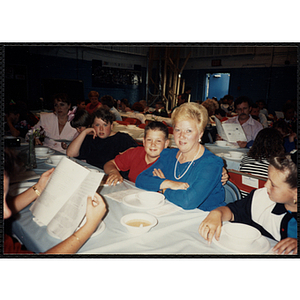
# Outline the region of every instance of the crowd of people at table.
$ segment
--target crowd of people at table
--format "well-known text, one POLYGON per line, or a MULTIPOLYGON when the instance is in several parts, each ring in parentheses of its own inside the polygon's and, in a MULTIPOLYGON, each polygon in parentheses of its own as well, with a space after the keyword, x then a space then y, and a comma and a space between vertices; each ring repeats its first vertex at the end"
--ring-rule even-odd
MULTIPOLYGON (((214 235, 219 238, 223 221, 233 221, 245 223, 258 228, 262 234, 279 241, 273 250, 278 253, 297 253, 297 160, 296 108, 288 101, 283 108, 284 118, 280 119, 268 113, 264 101, 260 100, 253 103, 246 95, 235 99, 228 94, 222 100, 208 99, 201 103, 188 101, 188 93, 180 95, 176 106, 168 113, 162 101, 157 101, 154 109, 150 109, 143 99, 130 106, 127 99, 115 100, 109 95, 102 96, 99 102, 99 93, 95 91, 88 93, 89 101, 77 101, 77 106, 73 108, 67 94, 54 95, 53 112, 40 114, 39 119, 26 109, 20 110, 18 103, 11 103, 6 106, 6 135, 26 137, 26 131, 33 129, 43 130, 43 139, 39 136, 34 137, 36 145, 43 145, 90 164, 104 170, 107 175, 107 185, 113 185, 123 182, 124 178, 134 182, 138 188, 163 193, 169 201, 185 209, 199 209, 211 212, 199 227, 199 234, 210 242, 214 235), (240 124, 248 141, 237 141, 238 147, 250 149, 241 162, 240 171, 267 178, 267 182, 264 188, 253 191, 242 199, 226 206, 224 186, 229 178, 222 159, 208 150, 204 145, 221 139, 216 129, 215 118, 223 122, 240 124), (177 148, 169 148, 169 127, 160 121, 150 121, 144 128, 143 144, 139 145, 129 134, 113 131, 115 122, 122 121, 121 112, 133 111, 144 114, 151 113, 155 116, 170 117, 174 139, 177 148), (263 213, 263 218, 258 217, 263 213)), ((6 197, 9 187, 9 179, 14 173, 17 158, 6 148, 4 180, 4 217, 9 218, 12 213, 16 213, 34 201, 43 190, 54 169, 44 172, 36 186, 7 201, 6 197)), ((51 249, 46 253, 75 253, 91 235, 105 214, 106 206, 101 196, 96 194, 93 199, 88 198, 87 215, 87 222, 81 229, 60 244, 51 249)), ((5 253, 23 252, 20 245, 15 244, 10 236, 5 236, 5 253)))

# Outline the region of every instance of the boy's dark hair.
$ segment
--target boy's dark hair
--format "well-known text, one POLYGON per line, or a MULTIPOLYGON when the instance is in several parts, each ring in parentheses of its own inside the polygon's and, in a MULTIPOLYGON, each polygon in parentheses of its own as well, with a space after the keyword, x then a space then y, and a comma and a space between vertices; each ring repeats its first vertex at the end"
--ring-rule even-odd
POLYGON ((70 124, 73 128, 84 127, 90 127, 91 125, 91 117, 87 111, 85 110, 77 110, 73 119, 70 123, 70 124))
MULTIPOLYGON (((270 160, 270 165, 282 172, 288 171, 287 172, 287 174, 285 182, 289 185, 291 189, 297 188, 297 166, 295 163, 297 160, 292 159, 291 155, 289 154, 273 157, 270 160)), ((293 155, 296 157, 297 153, 293 155)))
POLYGON ((215 110, 215 115, 219 114, 223 117, 224 117, 226 116, 226 112, 222 109, 220 108, 215 110))
POLYGON ((250 98, 246 96, 241 96, 237 98, 234 102, 234 107, 236 110, 237 106, 238 105, 239 105, 244 102, 248 103, 249 107, 252 107, 252 102, 250 98))
POLYGON ((169 132, 168 131, 168 127, 164 124, 161 122, 157 121, 153 121, 149 123, 145 126, 144 133, 144 137, 146 137, 148 131, 151 130, 155 130, 162 131, 164 134, 166 139, 168 139, 169 132))
POLYGON ((110 109, 111 108, 114 106, 114 100, 112 96, 108 95, 105 95, 101 97, 101 100, 100 100, 103 105, 107 105, 110 109))
POLYGON ((92 125, 95 119, 95 118, 99 118, 103 120, 104 122, 112 124, 115 120, 116 119, 114 114, 107 109, 106 109, 102 107, 96 110, 95 110, 91 116, 91 123, 92 125))

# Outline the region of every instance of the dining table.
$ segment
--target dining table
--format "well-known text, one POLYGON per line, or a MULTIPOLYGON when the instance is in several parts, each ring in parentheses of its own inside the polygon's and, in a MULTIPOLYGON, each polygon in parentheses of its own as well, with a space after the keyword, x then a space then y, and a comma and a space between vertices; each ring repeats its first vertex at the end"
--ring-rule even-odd
MULTIPOLYGON (((129 195, 134 195, 144 190, 137 188, 134 183, 124 179, 124 181, 114 186, 109 186, 102 182, 99 186, 97 191, 104 199, 107 205, 107 213, 98 229, 95 232, 79 250, 77 255, 118 256, 126 257, 131 256, 155 256, 170 257, 208 256, 212 257, 226 255, 245 255, 245 253, 237 253, 223 247, 214 242, 210 244, 197 232, 200 224, 209 213, 198 209, 185 210, 165 199, 162 205, 156 207, 148 208, 138 206, 130 205, 123 200, 129 195), (139 235, 135 235, 127 231, 120 221, 123 216, 135 212, 141 212, 149 214, 155 217, 158 222, 149 232, 139 235)), ((41 226, 34 221, 34 217, 30 209, 31 204, 14 216, 11 225, 13 236, 19 240, 27 249, 35 253, 41 253, 61 242, 61 240, 47 233, 47 226, 41 226)), ((15 180, 11 183, 9 193, 14 192, 10 195, 16 195, 26 188, 29 188, 37 182, 41 174, 52 167, 45 158, 41 159, 37 157, 37 167, 32 170, 24 170, 22 174, 19 174, 19 179, 15 180)), ((84 166, 99 172, 105 171, 90 165, 83 161, 73 158, 69 158, 84 166)), ((275 245, 275 241, 268 239, 269 245, 268 251, 264 251, 264 255, 271 255, 271 248, 275 245)), ((55 152, 56 155, 66 155, 61 153, 55 152)))

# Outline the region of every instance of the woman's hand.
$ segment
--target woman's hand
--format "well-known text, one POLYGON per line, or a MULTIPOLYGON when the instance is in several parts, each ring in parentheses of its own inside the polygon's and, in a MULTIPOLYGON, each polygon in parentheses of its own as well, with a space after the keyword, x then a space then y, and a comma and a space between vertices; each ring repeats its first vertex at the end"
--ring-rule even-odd
POLYGON ((43 173, 40 178, 37 184, 36 183, 36 187, 40 193, 43 191, 48 181, 55 169, 53 168, 51 168, 51 169, 43 173))
POLYGON ((153 172, 153 176, 156 176, 162 179, 165 179, 164 173, 159 169, 154 168, 153 172))
POLYGON ((40 139, 36 137, 34 138, 35 140, 35 144, 38 145, 43 145, 43 144, 40 140, 40 139))
POLYGON ((96 228, 104 216, 106 212, 106 204, 101 196, 97 193, 96 192, 93 198, 89 196, 87 199, 86 218, 86 226, 90 226, 96 228))
POLYGON ((293 238, 285 238, 276 244, 272 249, 274 253, 279 254, 288 254, 293 251, 293 254, 297 254, 297 239, 293 238))
POLYGON ((115 170, 111 171, 108 175, 108 177, 106 181, 106 184, 115 186, 118 182, 122 183, 124 179, 121 175, 119 171, 118 170, 115 170))
POLYGON ((247 144, 247 142, 245 141, 237 141, 238 146, 241 148, 246 148, 247 144))
POLYGON ((163 181, 160 186, 160 190, 172 189, 173 190, 185 190, 189 188, 189 184, 185 182, 181 182, 169 180, 167 180, 167 179, 163 181))
POLYGON ((210 244, 212 240, 214 235, 215 235, 216 240, 219 240, 222 224, 222 215, 220 211, 214 210, 209 213, 209 214, 202 222, 199 227, 198 231, 201 236, 210 244))

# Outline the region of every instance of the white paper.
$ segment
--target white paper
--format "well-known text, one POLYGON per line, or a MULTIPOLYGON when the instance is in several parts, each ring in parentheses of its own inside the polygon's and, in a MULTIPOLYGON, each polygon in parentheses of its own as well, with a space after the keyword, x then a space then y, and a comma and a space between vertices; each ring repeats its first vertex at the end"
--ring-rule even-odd
POLYGON ((222 126, 222 124, 218 118, 216 117, 214 117, 214 119, 215 121, 218 134, 222 139, 227 141, 227 137, 222 126))
POLYGON ((235 143, 238 141, 247 141, 244 131, 241 125, 240 124, 230 123, 223 123, 222 126, 224 130, 227 137, 227 141, 235 143))
POLYGON ((67 201, 78 187, 90 171, 82 166, 73 161, 66 157, 64 157, 59 163, 55 169, 47 185, 41 195, 33 204, 30 209, 34 216, 38 220, 46 226, 67 201))
POLYGON ((54 217, 47 226, 47 230, 49 234, 62 240, 63 240, 70 236, 77 228, 83 219, 85 215, 86 211, 87 197, 89 196, 93 197, 105 173, 95 172, 90 172, 86 177, 79 187, 75 190, 73 194, 70 198, 63 206, 54 217))

